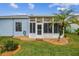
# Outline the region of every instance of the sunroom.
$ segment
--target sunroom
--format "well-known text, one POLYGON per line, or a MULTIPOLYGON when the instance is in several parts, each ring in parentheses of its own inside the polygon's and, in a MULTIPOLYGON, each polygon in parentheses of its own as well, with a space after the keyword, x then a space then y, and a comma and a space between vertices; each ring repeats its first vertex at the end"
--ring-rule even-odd
MULTIPOLYGON (((30 16, 30 30, 29 37, 32 38, 58 38, 59 36, 59 32, 60 26, 59 28, 59 23, 55 22, 54 21, 53 17, 51 16, 30 16)), ((63 36, 64 35, 60 36, 63 37, 63 36)))

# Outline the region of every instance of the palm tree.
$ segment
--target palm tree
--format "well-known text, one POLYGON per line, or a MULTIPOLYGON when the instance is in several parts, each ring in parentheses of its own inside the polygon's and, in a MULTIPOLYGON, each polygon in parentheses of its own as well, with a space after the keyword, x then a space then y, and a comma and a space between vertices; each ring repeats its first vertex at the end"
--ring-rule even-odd
POLYGON ((73 15, 70 14, 74 11, 72 10, 66 9, 62 11, 60 9, 60 13, 55 15, 54 18, 54 22, 59 22, 59 28, 60 26, 59 31, 59 35, 58 42, 60 39, 61 34, 62 36, 62 31, 64 35, 65 28, 68 26, 70 26, 71 23, 74 23, 79 25, 79 20, 78 22, 77 18, 73 15))

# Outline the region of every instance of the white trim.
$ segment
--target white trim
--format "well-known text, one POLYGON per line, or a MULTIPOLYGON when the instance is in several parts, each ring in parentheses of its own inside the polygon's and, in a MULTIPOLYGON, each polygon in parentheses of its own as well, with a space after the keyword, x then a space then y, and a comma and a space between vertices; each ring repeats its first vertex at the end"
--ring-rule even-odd
MULTIPOLYGON (((33 23, 37 24, 34 26, 36 26, 36 30, 35 33, 30 33, 29 31, 29 36, 33 38, 58 38, 59 37, 59 33, 54 33, 54 24, 52 26, 52 33, 44 33, 43 30, 44 23, 49 23, 50 22, 45 22, 47 21, 44 22, 44 18, 43 16, 42 21, 41 23, 37 23, 37 17, 35 17, 35 23, 34 21, 33 23), (42 34, 40 35, 37 34, 37 26, 40 25, 42 26, 42 34)), ((54 22, 54 20, 52 21, 54 22)), ((62 36, 63 38, 63 35, 62 36)), ((32 23, 32 22, 31 22, 31 23, 32 23)))
POLYGON ((43 24, 41 23, 37 23, 36 26, 36 37, 38 38, 42 38, 43 36, 43 24), (41 31, 41 35, 38 35, 37 32, 38 31, 37 26, 40 25, 42 26, 41 31))

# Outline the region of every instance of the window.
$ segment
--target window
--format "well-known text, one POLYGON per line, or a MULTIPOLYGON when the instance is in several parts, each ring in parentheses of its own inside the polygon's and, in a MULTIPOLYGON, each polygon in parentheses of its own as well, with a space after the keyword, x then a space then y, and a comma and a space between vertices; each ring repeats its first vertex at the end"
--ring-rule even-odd
POLYGON ((42 25, 37 25, 37 34, 40 35, 42 34, 42 25))
POLYGON ((54 33, 59 33, 59 29, 60 31, 59 27, 59 23, 55 23, 54 26, 54 33))
POLYGON ((42 18, 40 17, 37 18, 37 23, 42 23, 42 18))
POLYGON ((50 17, 45 17, 44 20, 44 22, 51 22, 52 18, 50 17))
POLYGON ((51 23, 44 23, 44 33, 52 33, 52 27, 51 23))
POLYGON ((35 33, 35 23, 30 23, 30 33, 35 33))
POLYGON ((20 22, 16 22, 16 31, 22 31, 22 23, 20 22))
POLYGON ((33 16, 31 19, 30 17, 30 22, 35 22, 35 18, 33 16))

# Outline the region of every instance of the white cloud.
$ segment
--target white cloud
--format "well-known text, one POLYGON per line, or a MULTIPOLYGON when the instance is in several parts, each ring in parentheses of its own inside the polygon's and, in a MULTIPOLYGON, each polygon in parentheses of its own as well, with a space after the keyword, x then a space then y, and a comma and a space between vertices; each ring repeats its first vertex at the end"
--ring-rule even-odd
POLYGON ((67 7, 71 6, 72 5, 79 5, 78 3, 51 3, 50 5, 49 3, 49 8, 51 8, 55 6, 67 7))
POLYGON ((56 6, 57 6, 57 10, 62 10, 66 9, 71 8, 72 5, 79 5, 78 3, 57 3, 59 4, 55 3, 56 4, 49 4, 49 6, 47 7, 52 8, 56 6))
POLYGON ((56 4, 52 3, 47 6, 50 8, 51 8, 60 4, 56 4))
POLYGON ((62 10, 62 11, 66 9, 67 8, 64 8, 58 7, 57 10, 62 10))
POLYGON ((10 6, 14 8, 18 8, 18 5, 14 3, 11 3, 10 6))
POLYGON ((29 2, 28 7, 29 9, 33 10, 35 6, 34 4, 30 3, 29 2))

